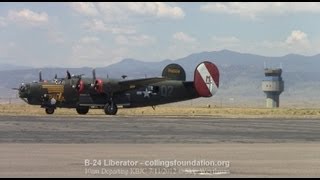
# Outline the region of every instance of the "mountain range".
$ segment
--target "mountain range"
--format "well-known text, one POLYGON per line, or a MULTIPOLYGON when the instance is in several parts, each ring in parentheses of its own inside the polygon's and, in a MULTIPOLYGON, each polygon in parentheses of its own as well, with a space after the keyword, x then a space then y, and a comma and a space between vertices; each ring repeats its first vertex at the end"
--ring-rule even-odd
MULTIPOLYGON (((209 104, 213 104, 216 106, 255 106, 264 107, 265 103, 265 95, 261 89, 261 82, 264 77, 264 67, 277 68, 282 67, 283 71, 282 76, 285 83, 285 90, 280 96, 280 105, 295 107, 313 107, 320 106, 320 54, 312 56, 306 56, 295 54, 290 54, 279 57, 269 57, 246 53, 242 53, 226 50, 206 52, 195 53, 190 55, 176 60, 165 60, 157 62, 146 62, 134 59, 124 59, 117 63, 104 67, 96 67, 97 77, 121 78, 121 75, 127 75, 129 79, 146 77, 161 76, 162 71, 165 66, 171 63, 175 63, 179 64, 186 70, 187 80, 192 80, 195 67, 202 61, 207 60, 216 64, 220 72, 220 87, 218 93, 211 98, 202 98, 186 102, 184 104, 198 104, 202 105, 209 104)), ((67 69, 73 74, 84 74, 88 77, 91 77, 92 68, 86 67, 82 68, 41 68, 23 67, 5 64, 5 67, 0 63, 0 97, 15 97, 16 92, 11 90, 12 87, 18 87, 21 82, 30 82, 38 79, 38 73, 40 69, 44 79, 52 79, 56 73, 61 77, 65 77, 67 69)))

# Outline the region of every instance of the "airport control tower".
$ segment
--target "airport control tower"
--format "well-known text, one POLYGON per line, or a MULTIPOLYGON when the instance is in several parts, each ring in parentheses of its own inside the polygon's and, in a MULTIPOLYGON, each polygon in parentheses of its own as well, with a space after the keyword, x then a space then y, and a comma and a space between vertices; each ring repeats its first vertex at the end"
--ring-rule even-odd
POLYGON ((281 68, 275 69, 266 68, 265 71, 265 77, 263 81, 262 82, 262 89, 266 94, 266 107, 268 108, 272 108, 279 107, 279 95, 283 92, 284 88, 284 81, 283 81, 281 76, 282 72, 282 69, 281 68))

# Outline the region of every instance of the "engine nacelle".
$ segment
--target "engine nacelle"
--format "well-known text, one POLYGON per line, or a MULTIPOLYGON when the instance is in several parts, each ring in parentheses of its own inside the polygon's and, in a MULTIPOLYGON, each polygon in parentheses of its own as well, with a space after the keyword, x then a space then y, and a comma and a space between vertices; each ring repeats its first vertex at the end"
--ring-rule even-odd
POLYGON ((85 87, 83 86, 85 86, 83 81, 81 80, 80 80, 78 85, 77 86, 77 90, 79 94, 83 93, 85 87))
POLYGON ((101 79, 97 79, 95 82, 94 89, 95 87, 96 92, 101 94, 104 93, 103 85, 103 81, 101 79))

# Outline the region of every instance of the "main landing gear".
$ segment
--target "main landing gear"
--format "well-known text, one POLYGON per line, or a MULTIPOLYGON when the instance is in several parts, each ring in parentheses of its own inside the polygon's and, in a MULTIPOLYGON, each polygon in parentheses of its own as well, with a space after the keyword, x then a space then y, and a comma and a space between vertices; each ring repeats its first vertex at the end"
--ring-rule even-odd
POLYGON ((53 114, 55 110, 55 108, 51 107, 47 107, 45 110, 46 114, 53 114))
POLYGON ((105 114, 110 115, 116 115, 118 109, 116 104, 115 103, 111 101, 112 102, 108 103, 104 106, 104 110, 105 114))
POLYGON ((87 114, 89 110, 89 106, 77 106, 76 109, 77 113, 83 115, 87 114))

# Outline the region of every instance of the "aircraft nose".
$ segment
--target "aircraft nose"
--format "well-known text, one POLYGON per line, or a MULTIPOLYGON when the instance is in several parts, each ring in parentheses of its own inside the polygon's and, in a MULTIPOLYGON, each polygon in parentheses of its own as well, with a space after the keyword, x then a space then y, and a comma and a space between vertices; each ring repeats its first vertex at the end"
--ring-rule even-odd
POLYGON ((26 98, 27 96, 27 88, 26 84, 22 83, 19 88, 19 96, 22 98, 26 98))

